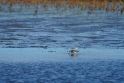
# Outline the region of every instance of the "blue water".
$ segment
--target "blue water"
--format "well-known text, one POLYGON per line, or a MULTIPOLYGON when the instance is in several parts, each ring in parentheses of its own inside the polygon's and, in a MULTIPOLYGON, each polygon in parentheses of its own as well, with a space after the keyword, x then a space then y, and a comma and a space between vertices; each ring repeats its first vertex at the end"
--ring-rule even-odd
POLYGON ((3 83, 123 83, 124 81, 124 76, 123 78, 124 72, 124 53, 123 49, 96 49, 92 48, 88 49, 89 48, 83 49, 79 49, 79 53, 78 53, 75 55, 70 55, 67 51, 70 49, 61 49, 63 48, 55 49, 49 49, 29 48, 1 48, 0 57, 0 82, 3 83))
POLYGON ((7 7, 3 10, 0 11, 0 83, 124 83, 124 54, 123 50, 124 46, 124 30, 123 23, 124 19, 123 15, 118 12, 111 12, 111 11, 107 13, 103 10, 99 11, 94 11, 89 15, 86 10, 81 11, 76 8, 74 9, 65 9, 63 8, 59 10, 52 9, 40 9, 37 14, 34 14, 34 8, 30 7, 25 7, 21 9, 15 6, 12 12, 9 12, 7 7), (69 49, 79 47, 79 53, 74 55, 69 54, 69 49))
POLYGON ((111 12, 111 11, 107 13, 103 10, 99 11, 94 11, 90 14, 86 13, 89 11, 85 10, 80 10, 76 8, 74 9, 68 9, 61 8, 57 10, 53 8, 46 9, 40 8, 39 9, 37 14, 34 14, 34 7, 31 6, 20 9, 19 7, 13 6, 13 10, 11 13, 5 6, 5 9, 0 11, 0 47, 3 48, 76 48, 74 47, 83 48, 124 48, 124 36, 123 31, 124 33, 123 25, 124 19, 123 12, 122 14, 118 12, 111 12))
POLYGON ((71 62, 47 62, 23 63, 10 63, 0 62, 0 82, 3 83, 123 83, 124 81, 124 76, 123 78, 124 72, 124 61, 122 60, 103 60, 105 61, 99 60, 93 60, 89 61, 71 62))

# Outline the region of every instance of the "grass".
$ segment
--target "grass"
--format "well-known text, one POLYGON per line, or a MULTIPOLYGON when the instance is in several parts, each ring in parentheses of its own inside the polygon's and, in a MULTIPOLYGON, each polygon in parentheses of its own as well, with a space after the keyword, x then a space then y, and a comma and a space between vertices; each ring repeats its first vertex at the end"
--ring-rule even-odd
POLYGON ((103 9, 107 11, 107 12, 110 11, 120 11, 122 14, 124 11, 124 0, 0 0, 0 3, 4 5, 9 5, 10 10, 13 10, 11 9, 14 4, 16 4, 20 5, 20 7, 24 6, 28 6, 33 5, 36 7, 35 13, 39 12, 38 11, 38 5, 41 5, 45 8, 52 7, 50 6, 55 6, 56 8, 63 7, 67 6, 71 8, 78 7, 82 10, 82 9, 86 9, 86 8, 90 10, 90 11, 97 10, 101 10, 103 9))

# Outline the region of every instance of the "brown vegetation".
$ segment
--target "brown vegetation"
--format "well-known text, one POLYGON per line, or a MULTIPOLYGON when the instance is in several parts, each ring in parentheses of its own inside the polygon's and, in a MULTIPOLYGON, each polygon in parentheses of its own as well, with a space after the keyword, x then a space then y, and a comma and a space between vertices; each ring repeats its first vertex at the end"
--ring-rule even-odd
POLYGON ((18 4, 22 7, 23 6, 36 5, 34 6, 42 4, 41 5, 45 8, 52 6, 55 6, 57 8, 61 7, 68 6, 71 8, 78 7, 82 9, 88 8, 91 12, 93 10, 100 9, 98 10, 105 9, 107 11, 113 11, 120 10, 121 12, 124 11, 124 0, 0 0, 0 3, 6 5, 8 5, 9 3, 10 8, 11 8, 13 4, 18 4))

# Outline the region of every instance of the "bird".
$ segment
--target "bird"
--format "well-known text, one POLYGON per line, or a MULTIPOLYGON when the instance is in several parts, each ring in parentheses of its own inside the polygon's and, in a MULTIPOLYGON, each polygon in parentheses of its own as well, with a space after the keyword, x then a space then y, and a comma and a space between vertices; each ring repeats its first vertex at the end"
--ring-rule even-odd
POLYGON ((72 54, 77 54, 75 53, 79 52, 77 48, 75 49, 71 49, 69 52, 72 54))

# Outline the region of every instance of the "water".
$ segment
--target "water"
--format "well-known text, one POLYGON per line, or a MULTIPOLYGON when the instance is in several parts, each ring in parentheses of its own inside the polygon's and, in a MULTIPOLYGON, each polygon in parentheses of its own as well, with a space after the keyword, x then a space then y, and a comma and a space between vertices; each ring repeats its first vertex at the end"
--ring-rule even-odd
POLYGON ((124 76, 124 53, 123 49, 97 49, 93 48, 79 49, 79 53, 78 53, 75 55, 70 55, 68 52, 69 49, 64 49, 60 48, 56 49, 51 49, 31 48, 1 48, 0 57, 0 82, 5 83, 50 83, 48 82, 55 83, 83 83, 81 82, 90 83, 119 83, 117 82, 122 83, 124 82, 123 74, 124 76))
POLYGON ((0 10, 0 82, 3 83, 124 83, 124 54, 123 50, 124 46, 124 33, 123 35, 124 30, 123 24, 124 18, 122 14, 115 12, 111 12, 105 13, 105 10, 97 11, 93 11, 90 15, 87 10, 81 11, 76 8, 75 9, 61 8, 57 11, 55 8, 43 9, 38 10, 38 13, 36 14, 32 11, 36 10, 30 6, 30 7, 19 8, 18 6, 14 6, 12 12, 9 12, 6 6, 4 10, 0 10), (74 54, 70 54, 69 49, 78 47, 80 53, 74 54))
POLYGON ((57 48, 58 49, 54 48, 45 49, 41 48, 0 48, 0 61, 7 62, 33 62, 50 61, 56 61, 54 62, 63 61, 69 61, 71 62, 76 61, 89 60, 93 60, 95 59, 100 60, 98 59, 103 60, 109 60, 107 59, 114 60, 124 60, 124 53, 123 49, 103 49, 87 48, 83 49, 83 48, 78 49, 79 51, 78 53, 74 54, 69 53, 69 50, 71 49, 57 48))
POLYGON ((0 14, 0 47, 3 48, 76 48, 74 47, 83 48, 124 48, 124 36, 123 31, 124 33, 123 24, 124 19, 122 14, 114 12, 110 12, 106 13, 104 10, 98 11, 94 11, 90 14, 87 13, 87 10, 78 10, 77 8, 73 9, 62 9, 57 10, 53 8, 45 9, 40 8, 37 14, 33 12, 35 9, 31 7, 19 9, 19 7, 15 7, 12 12, 7 12, 10 11, 5 8, 5 10, 1 11, 0 14))
POLYGON ((94 61, 90 61, 72 62, 46 62, 28 63, 0 63, 0 81, 3 83, 49 83, 47 82, 56 83, 83 83, 81 82, 90 83, 119 83, 117 82, 122 83, 124 82, 123 74, 124 76, 124 65, 123 67, 124 61, 118 61, 114 60, 116 61, 106 60, 102 61, 98 60, 99 61, 92 60, 94 61))

